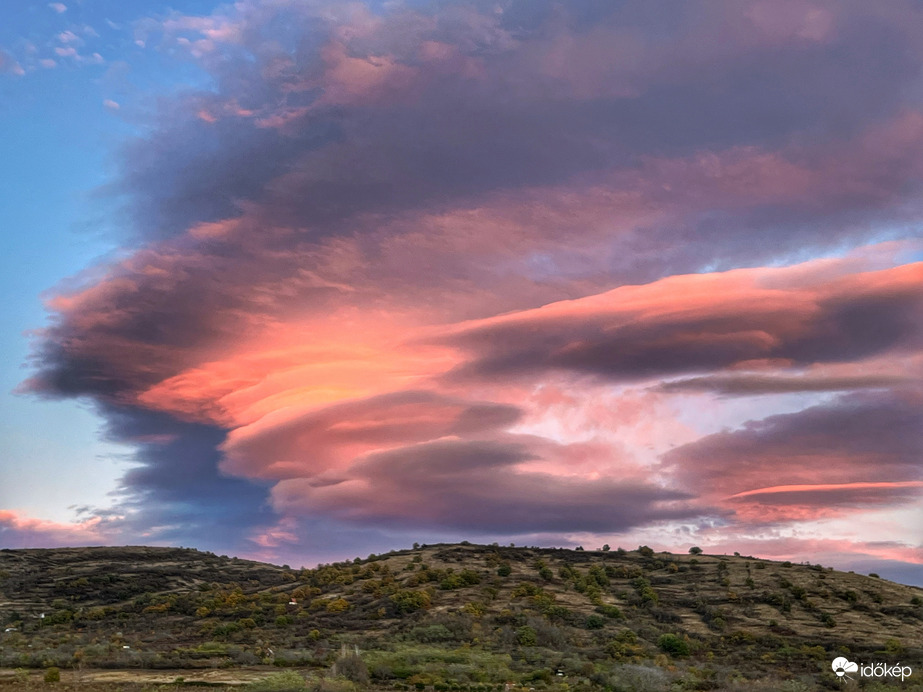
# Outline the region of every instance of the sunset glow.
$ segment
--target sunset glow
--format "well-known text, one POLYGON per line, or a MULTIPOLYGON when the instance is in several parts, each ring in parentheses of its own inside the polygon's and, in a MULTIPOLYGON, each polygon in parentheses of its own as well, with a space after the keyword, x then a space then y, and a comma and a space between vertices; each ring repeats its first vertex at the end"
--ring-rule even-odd
MULTIPOLYGON (((10 443, 0 514, 0 544, 12 547, 69 544, 177 544, 302 565, 438 540, 554 545, 688 547, 866 568, 923 585, 923 196, 923 10, 912 3, 728 2, 688 4, 517 1, 416 3, 263 1, 121 4, 72 2, 0 11, 0 79, 19 96, 5 102, 5 119, 32 119, 29 97, 65 75, 93 90, 99 121, 119 124, 85 145, 112 162, 95 184, 48 181, 90 201, 68 219, 96 249, 78 267, 63 266, 43 285, 43 304, 7 330, 31 349, 26 372, 16 363, 9 408, 31 407, 9 436, 53 437, 56 423, 40 423, 53 401, 91 410, 100 422, 97 439, 121 450, 105 500, 73 493, 68 524, 27 479, 32 456, 10 443)), ((101 457, 76 452, 49 460, 47 469, 100 469, 101 457)), ((53 167, 54 152, 25 143, 19 155, 53 167)), ((81 138, 80 126, 45 106, 41 116, 81 138)), ((42 257, 66 252, 37 232, 31 242, 42 257)), ((76 170, 100 170, 88 158, 76 170)))

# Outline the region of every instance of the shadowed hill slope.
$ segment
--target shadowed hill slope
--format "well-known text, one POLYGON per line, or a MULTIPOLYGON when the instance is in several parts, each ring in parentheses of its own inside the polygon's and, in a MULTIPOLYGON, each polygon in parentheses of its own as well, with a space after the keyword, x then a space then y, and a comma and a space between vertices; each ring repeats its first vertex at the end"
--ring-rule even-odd
POLYGON ((659 684, 689 678, 700 689, 724 689, 731 682, 801 675, 836 683, 829 662, 839 654, 866 661, 923 661, 923 591, 873 577, 835 571, 821 566, 773 562, 749 557, 658 553, 643 547, 632 552, 461 545, 433 545, 301 571, 186 549, 133 547, 0 551, 0 623, 0 666, 185 667, 249 665, 258 663, 346 669, 345 652, 359 650, 351 675, 382 687, 491 685, 512 681, 553 688, 559 681, 618 689, 613 680, 632 673, 659 684))

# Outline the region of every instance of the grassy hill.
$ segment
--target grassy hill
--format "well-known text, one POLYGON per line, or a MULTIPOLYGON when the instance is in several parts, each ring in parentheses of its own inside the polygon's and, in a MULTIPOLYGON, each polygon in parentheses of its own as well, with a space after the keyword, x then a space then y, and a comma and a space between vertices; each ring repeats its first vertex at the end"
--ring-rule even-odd
POLYGON ((749 557, 655 553, 651 549, 595 551, 465 545, 432 545, 302 571, 186 549, 135 547, 0 551, 0 667, 19 668, 219 669, 246 666, 292 667, 326 676, 328 692, 371 686, 379 689, 489 692, 512 685, 540 689, 788 689, 843 688, 829 664, 839 654, 860 662, 916 663, 915 676, 893 689, 915 689, 923 676, 923 591, 870 576, 838 572, 822 566, 773 562, 749 557))

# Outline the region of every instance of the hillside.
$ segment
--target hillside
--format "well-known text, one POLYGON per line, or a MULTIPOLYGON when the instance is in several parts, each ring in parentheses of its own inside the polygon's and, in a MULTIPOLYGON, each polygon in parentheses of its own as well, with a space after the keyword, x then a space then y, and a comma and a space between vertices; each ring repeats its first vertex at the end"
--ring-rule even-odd
MULTIPOLYGON (((296 570, 185 549, 135 547, 0 551, 0 623, 0 667, 205 668, 269 665, 322 670, 385 689, 489 689, 506 682, 548 688, 671 689, 778 689, 785 679, 792 690, 840 684, 829 664, 839 654, 861 661, 923 661, 923 591, 872 577, 811 565, 781 563, 740 556, 680 555, 641 550, 591 551, 463 545, 426 546, 308 570, 296 570)), ((912 690, 923 674, 917 663, 918 678, 899 687, 912 690)))

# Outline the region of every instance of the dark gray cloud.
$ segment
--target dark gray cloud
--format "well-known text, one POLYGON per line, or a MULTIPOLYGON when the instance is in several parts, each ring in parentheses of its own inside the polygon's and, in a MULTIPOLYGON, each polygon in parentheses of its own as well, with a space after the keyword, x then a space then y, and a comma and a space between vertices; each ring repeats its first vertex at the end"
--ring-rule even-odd
POLYGON ((727 396, 748 396, 766 394, 849 391, 865 389, 886 389, 911 382, 911 378, 892 375, 862 375, 846 376, 802 375, 795 376, 742 374, 740 375, 714 375, 670 381, 657 386, 658 390, 668 392, 698 391, 705 392, 713 392, 727 396))
MULTIPOLYGON (((218 17, 234 26, 236 39, 219 44, 202 60, 217 78, 215 91, 187 96, 186 106, 167 110, 148 139, 137 142, 126 152, 122 190, 132 198, 133 224, 147 237, 160 238, 182 232, 191 224, 235 215, 241 203, 261 203, 273 223, 294 225, 313 235, 344 231, 344 220, 366 212, 386 213, 418 207, 445 207, 491 191, 560 183, 603 170, 636 167, 639 157, 682 157, 702 152, 754 145, 772 150, 794 144, 816 146, 852 136, 903 109, 908 86, 919 78, 920 53, 913 27, 919 8, 901 3, 884 12, 857 5, 792 4, 776 18, 755 3, 720 3, 697 9, 643 9, 640 3, 612 3, 606 7, 544 6, 515 2, 503 6, 443 4, 383 11, 372 19, 330 16, 309 6, 267 7, 245 3, 239 13, 218 17), (380 76, 355 75, 356 64, 377 65, 380 76), (441 51, 437 60, 425 48, 437 45, 441 51), (213 113, 214 123, 201 120, 201 112, 213 113), (331 46, 342 47, 342 55, 331 56, 331 46)), ((166 28, 166 42, 180 35, 166 28)))
MULTIPOLYGON (((108 422, 107 437, 111 440, 136 446, 137 450, 133 455, 134 466, 122 477, 117 497, 117 510, 123 518, 117 521, 122 534, 151 542, 192 545, 204 549, 252 551, 254 546, 249 539, 274 523, 276 518, 268 503, 268 487, 228 476, 219 471, 220 453, 216 450, 227 434, 215 426, 181 422, 166 414, 133 408, 109 406, 105 413, 108 422)), ((113 510, 106 510, 111 530, 113 510)))
POLYGON ((890 487, 857 486, 853 488, 811 487, 850 484, 905 484, 923 480, 923 465, 919 460, 923 447, 923 397, 917 388, 881 392, 865 392, 841 396, 828 404, 815 406, 796 413, 779 415, 749 422, 739 429, 713 434, 670 451, 663 458, 663 466, 680 486, 696 492, 725 497, 770 488, 778 488, 782 491, 741 496, 737 503, 795 504, 818 509, 840 505, 894 503, 920 493, 920 488, 897 485, 890 487), (783 486, 806 486, 787 489, 783 486))
MULTIPOLYGON (((474 440, 432 442, 375 454, 328 480, 300 479, 284 480, 273 489, 274 505, 282 511, 309 515, 315 512, 348 521, 396 527, 425 526, 493 534, 516 534, 537 531, 585 531, 616 532, 653 521, 694 517, 703 510, 687 502, 692 496, 640 481, 603 478, 595 481, 516 469, 516 465, 539 458, 542 452, 532 447, 527 439, 482 441, 474 440)), ((543 445, 545 455, 552 452, 549 445, 543 445)))

